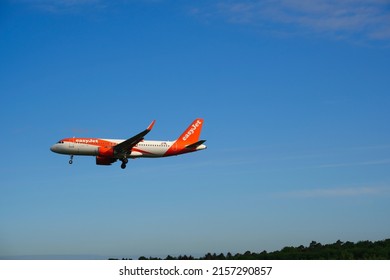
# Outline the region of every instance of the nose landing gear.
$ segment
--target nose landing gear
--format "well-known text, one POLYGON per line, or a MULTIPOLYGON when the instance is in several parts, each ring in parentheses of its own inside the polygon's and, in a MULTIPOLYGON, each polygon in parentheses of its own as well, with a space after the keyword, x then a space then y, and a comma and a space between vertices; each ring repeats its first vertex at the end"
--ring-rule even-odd
POLYGON ((69 164, 72 164, 73 162, 73 155, 70 156, 69 164))

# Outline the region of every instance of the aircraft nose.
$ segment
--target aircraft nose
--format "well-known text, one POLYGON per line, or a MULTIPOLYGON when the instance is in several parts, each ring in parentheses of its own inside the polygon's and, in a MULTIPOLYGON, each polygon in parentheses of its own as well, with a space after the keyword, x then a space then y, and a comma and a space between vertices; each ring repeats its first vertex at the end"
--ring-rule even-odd
POLYGON ((56 144, 57 145, 56 143, 54 146, 53 144, 50 148, 50 149, 52 152, 56 152, 57 150, 56 144))

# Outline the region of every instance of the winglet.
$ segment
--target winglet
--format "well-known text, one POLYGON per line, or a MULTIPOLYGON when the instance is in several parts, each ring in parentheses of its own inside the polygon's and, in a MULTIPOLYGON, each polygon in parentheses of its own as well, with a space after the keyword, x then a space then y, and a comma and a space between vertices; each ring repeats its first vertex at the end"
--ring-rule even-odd
POLYGON ((155 120, 153 120, 151 124, 148 126, 147 130, 150 131, 151 131, 155 123, 155 120))

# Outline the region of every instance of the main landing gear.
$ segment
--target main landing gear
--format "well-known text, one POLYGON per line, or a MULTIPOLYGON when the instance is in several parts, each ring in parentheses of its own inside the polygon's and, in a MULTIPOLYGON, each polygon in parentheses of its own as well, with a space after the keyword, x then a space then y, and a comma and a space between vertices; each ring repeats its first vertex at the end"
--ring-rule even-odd
POLYGON ((123 169, 127 168, 126 167, 127 162, 128 164, 128 159, 126 158, 121 159, 122 162, 121 167, 123 169))
POLYGON ((70 156, 69 164, 72 164, 73 162, 73 155, 70 156))

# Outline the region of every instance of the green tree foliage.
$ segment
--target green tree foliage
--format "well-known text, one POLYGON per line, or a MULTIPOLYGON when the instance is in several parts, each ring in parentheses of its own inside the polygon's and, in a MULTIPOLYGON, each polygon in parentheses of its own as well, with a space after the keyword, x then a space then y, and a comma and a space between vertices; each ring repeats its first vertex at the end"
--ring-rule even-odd
MULTIPOLYGON (((339 240, 332 244, 323 245, 315 241, 311 242, 308 247, 301 245, 297 247, 288 246, 278 251, 271 252, 263 251, 260 253, 256 253, 248 251, 242 254, 238 253, 234 255, 229 252, 225 255, 222 253, 218 254, 214 253, 207 253, 204 257, 196 258, 186 255, 177 257, 173 257, 169 255, 164 259, 169 260, 192 260, 196 259, 201 260, 390 260, 390 239, 374 242, 368 241, 360 241, 356 243, 350 242, 343 242, 339 240)), ((139 259, 146 260, 144 259, 155 260, 159 258, 151 258, 140 257, 139 259)))

